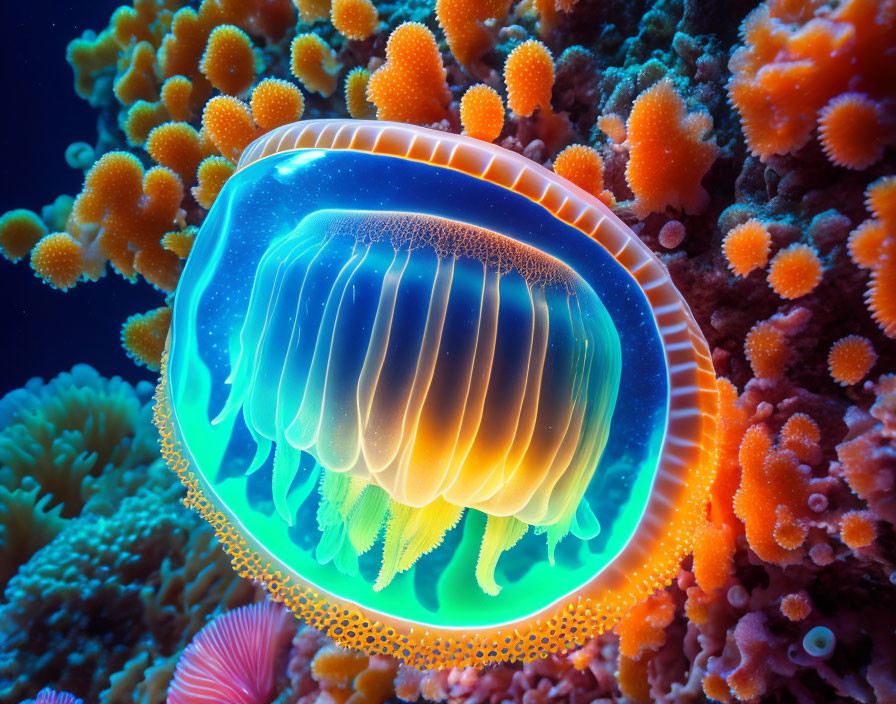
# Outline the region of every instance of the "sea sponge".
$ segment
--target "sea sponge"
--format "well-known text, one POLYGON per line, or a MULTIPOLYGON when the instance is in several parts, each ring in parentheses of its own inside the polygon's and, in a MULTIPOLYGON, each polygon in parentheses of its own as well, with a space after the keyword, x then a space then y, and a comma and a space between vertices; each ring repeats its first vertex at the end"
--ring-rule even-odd
POLYGON ((547 47, 537 40, 528 40, 515 47, 507 57, 504 67, 504 79, 507 90, 507 105, 516 115, 529 116, 538 108, 546 112, 551 112, 551 96, 554 80, 554 61, 547 47))
POLYGON ((210 34, 206 48, 199 64, 199 69, 214 87, 226 95, 239 95, 247 91, 255 79, 255 61, 251 41, 248 35, 237 27, 230 25, 222 25, 215 28, 210 34))
POLYGON ((362 40, 366 39, 376 32, 379 20, 376 8, 370 0, 332 0, 331 13, 331 21, 335 29, 347 39, 356 40, 362 40))
POLYGON ((786 338, 784 334, 773 321, 763 321, 755 324, 747 334, 744 346, 745 354, 756 377, 764 379, 776 379, 783 375, 785 368, 790 356, 786 338))
POLYGON ((154 371, 158 371, 172 316, 172 309, 164 306, 141 314, 136 314, 129 317, 122 326, 121 337, 122 344, 128 355, 138 364, 146 367, 154 371))
POLYGON ((712 131, 712 118, 705 112, 688 113, 684 102, 668 79, 664 79, 640 94, 633 105, 627 124, 627 145, 629 152, 629 161, 626 170, 626 180, 635 197, 631 210, 640 218, 652 212, 660 212, 668 207, 693 213, 701 211, 708 202, 708 194, 701 184, 703 178, 716 159, 718 150, 714 138, 705 136, 712 131))
POLYGON ((505 116, 504 106, 500 96, 493 88, 484 84, 478 84, 469 88, 465 93, 460 102, 460 116, 464 134, 492 143, 500 134, 503 128, 505 116))
POLYGON ((601 200, 609 206, 615 205, 615 200, 610 192, 603 189, 603 161, 599 153, 592 148, 584 145, 576 144, 567 147, 555 157, 553 164, 553 171, 601 200))
POLYGON ((138 100, 144 100, 150 102, 158 100, 159 96, 158 87, 158 79, 155 72, 156 50, 149 42, 144 41, 137 44, 130 53, 129 61, 127 69, 119 74, 113 85, 113 91, 118 101, 127 107, 138 100))
POLYGON ((197 202, 204 208, 209 209, 226 182, 235 170, 235 166, 230 160, 219 156, 210 156, 200 163, 197 176, 198 184, 192 189, 192 193, 197 202))
POLYGON ((208 101, 204 110, 202 120, 203 130, 207 132, 215 146, 223 156, 235 164, 244 148, 258 136, 258 130, 253 120, 249 106, 238 99, 230 96, 217 96, 208 101))
POLYGON ((185 186, 189 186, 195 183, 197 168, 203 156, 199 133, 189 124, 185 122, 168 122, 153 129, 148 136, 145 147, 151 158, 161 165, 169 168, 176 173, 185 186))
POLYGON ((771 242, 771 238, 766 226, 756 219, 751 219, 729 230, 723 240, 722 250, 730 268, 735 275, 743 277, 755 269, 765 267, 768 262, 768 258, 771 242))
POLYGON ((851 169, 862 170, 879 161, 883 157, 886 147, 893 139, 893 128, 886 125, 886 118, 883 106, 861 93, 844 93, 831 99, 821 111, 819 117, 819 138, 824 152, 833 164, 851 169))
POLYGON ((808 245, 795 243, 777 253, 770 263, 768 275, 768 281, 773 290, 780 296, 787 299, 795 299, 811 293, 822 279, 822 265, 816 250, 808 245))
POLYGON ((0 253, 9 261, 16 262, 26 257, 41 238, 48 234, 47 227, 38 215, 32 211, 24 209, 17 209, 4 213, 0 220, 0 253))
POLYGON ((368 85, 367 98, 376 106, 378 119, 421 124, 437 123, 448 117, 447 108, 452 98, 446 80, 446 74, 435 38, 426 26, 417 22, 405 22, 397 27, 389 36, 386 49, 386 62, 371 75, 368 85))
POLYGON ((31 253, 31 265, 37 275, 52 287, 65 291, 72 287, 81 279, 83 272, 83 247, 77 240, 66 232, 47 234, 34 247, 31 253))
POLYGON ((833 344, 829 352, 827 362, 831 377, 839 384, 843 386, 849 386, 859 383, 868 373, 877 361, 878 356, 870 340, 862 336, 850 335, 842 338, 833 344))
POLYGON ((494 33, 484 24, 489 20, 499 22, 505 19, 509 11, 510 0, 436 0, 435 7, 437 20, 443 32, 452 55, 461 66, 471 68, 494 44, 494 33))
POLYGON ((299 120, 304 112, 304 99, 299 88, 285 80, 272 78, 262 80, 253 90, 250 102, 251 113, 254 120, 259 127, 265 130, 269 130, 299 120))
POLYGON ((740 114, 744 134, 751 152, 764 160, 775 154, 793 153, 809 142, 820 118, 828 124, 821 132, 833 156, 856 156, 858 165, 873 156, 874 148, 858 143, 871 140, 860 128, 869 121, 867 111, 850 109, 839 114, 832 99, 847 92, 859 92, 873 100, 894 97, 894 84, 885 70, 892 47, 896 13, 881 9, 878 0, 846 0, 840 3, 770 1, 751 11, 740 28, 745 44, 733 53, 729 66, 732 76, 727 86, 730 100, 740 114), (836 111, 832 114, 823 110, 827 104, 836 111))
POLYGON ((246 606, 220 616, 201 630, 181 655, 168 691, 167 704, 189 704, 198 700, 211 698, 236 704, 265 704, 271 700, 281 661, 296 630, 296 622, 289 611, 278 604, 265 603, 246 606))
POLYGON ((375 117, 375 108, 367 99, 367 90, 371 73, 363 67, 356 67, 347 75, 345 83, 345 94, 346 108, 351 117, 358 119, 370 119, 375 117))
POLYGON ((317 92, 327 98, 335 91, 337 76, 342 66, 337 60, 336 55, 320 36, 312 33, 306 33, 296 37, 291 44, 290 69, 292 73, 303 85, 309 92, 317 92))

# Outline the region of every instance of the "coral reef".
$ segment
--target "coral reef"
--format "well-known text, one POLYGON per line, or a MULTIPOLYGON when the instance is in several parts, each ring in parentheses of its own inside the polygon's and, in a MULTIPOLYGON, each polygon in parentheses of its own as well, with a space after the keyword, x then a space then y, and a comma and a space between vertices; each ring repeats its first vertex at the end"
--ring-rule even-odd
MULTIPOLYGON (((583 179, 615 201, 615 211, 664 260, 710 343, 723 397, 719 468, 706 518, 674 583, 632 611, 617 634, 604 634, 576 650, 528 663, 422 673, 379 658, 337 651, 318 632, 302 628, 294 639, 281 702, 377 704, 394 693, 405 701, 506 702, 719 701, 896 702, 894 617, 896 442, 896 272, 893 51, 896 44, 896 9, 892 0, 783 0, 698 3, 691 0, 375 3, 376 27, 362 2, 137 0, 115 12, 108 28, 73 40, 68 50, 77 93, 100 112, 100 134, 91 152, 80 149, 71 162, 90 169, 75 208, 64 198, 40 214, 16 209, 0 218, 0 250, 9 261, 29 259, 39 275, 61 289, 100 277, 109 264, 126 279, 143 276, 165 292, 173 291, 195 233, 246 144, 289 115, 397 119, 473 134, 583 179), (215 57, 228 38, 242 80, 228 83, 215 57), (578 164, 560 156, 572 143, 587 148, 578 164), (264 79, 286 81, 287 87, 254 88, 264 79), (500 118, 488 88, 505 101, 500 118)), ((99 493, 79 490, 119 471, 84 470, 78 443, 43 432, 35 435, 43 457, 58 451, 70 483, 49 489, 28 460, 17 473, 0 469, 0 523, 18 552, 0 565, 22 564, 1 607, 0 699, 15 701, 50 683, 92 701, 163 701, 178 652, 216 608, 249 599, 197 521, 174 512, 160 476, 155 493, 74 519, 99 493), (129 619, 124 639, 109 616, 129 619), (71 567, 72 585, 53 561, 71 567)), ((168 315, 153 311, 126 326, 125 343, 144 364, 157 366, 168 315)), ((125 474, 156 476, 146 460, 98 454, 93 466, 123 465, 125 474)))

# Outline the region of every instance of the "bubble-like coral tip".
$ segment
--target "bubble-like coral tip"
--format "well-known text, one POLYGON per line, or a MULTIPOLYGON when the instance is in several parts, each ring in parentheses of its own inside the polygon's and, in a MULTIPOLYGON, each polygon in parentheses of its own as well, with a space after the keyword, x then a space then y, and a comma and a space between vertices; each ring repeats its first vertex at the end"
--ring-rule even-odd
POLYGON ((378 11, 371 0, 332 0, 331 11, 331 20, 335 29, 346 38, 352 40, 365 40, 375 33, 379 22, 378 11))
POLYGON ((491 142, 498 138, 504 126, 505 114, 503 102, 499 94, 492 88, 483 84, 478 84, 468 89, 461 100, 460 107, 460 115, 463 133, 484 141, 491 142))
POLYGON ((830 349, 827 362, 831 377, 839 384, 843 386, 848 386, 856 384, 866 377, 868 373, 877 361, 878 356, 870 340, 862 336, 854 335, 849 335, 835 342, 830 349))
POLYGON ((815 249, 807 244, 793 244, 777 253, 769 265, 768 278, 769 284, 778 295, 786 299, 796 299, 811 293, 821 281, 823 272, 821 262, 815 249))
POLYGON ((252 91, 250 106, 252 116, 257 125, 264 130, 269 130, 299 120, 302 116, 305 106, 303 97, 300 90, 294 84, 282 79, 269 78, 260 81, 252 91))
POLYGON ((734 274, 741 277, 745 276, 755 269, 765 267, 767 263, 771 244, 771 237, 766 227, 758 219, 751 219, 746 222, 734 227, 725 236, 721 247, 729 267, 734 274))

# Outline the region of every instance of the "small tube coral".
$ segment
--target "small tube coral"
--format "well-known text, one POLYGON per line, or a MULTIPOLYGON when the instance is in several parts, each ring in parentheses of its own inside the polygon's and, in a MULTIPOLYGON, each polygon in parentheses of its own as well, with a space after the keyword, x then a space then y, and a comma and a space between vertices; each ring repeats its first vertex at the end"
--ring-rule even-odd
POLYGON ((467 90, 460 102, 460 116, 464 134, 492 143, 500 134, 503 128, 505 115, 503 101, 495 90, 484 84, 477 84, 467 90))
POLYGON ((229 25, 223 25, 215 28, 210 35, 206 48, 199 65, 200 70, 213 86, 224 94, 233 95, 240 95, 248 90, 255 78, 255 61, 251 41, 246 33, 237 27, 229 25))
POLYGON ((63 291, 73 287, 81 278, 83 271, 83 249, 80 243, 67 233, 55 233, 44 236, 36 245, 31 254, 31 265, 37 275, 47 283, 52 286, 63 291))
POLYGON ((254 88, 251 96, 250 105, 252 116, 257 125, 266 131, 299 120, 304 112, 304 99, 299 89, 294 85, 282 79, 269 78, 263 80, 254 88))
POLYGON ((771 242, 771 237, 766 227, 759 221, 754 218, 731 229, 723 239, 722 250, 729 267, 734 274, 741 277, 745 276, 755 269, 765 267, 768 262, 768 258, 771 242))
POLYGON ((294 39, 291 45, 290 68, 292 73, 303 85, 309 92, 317 92, 327 98, 336 90, 336 78, 341 67, 333 51, 320 36, 312 33, 300 35, 294 39))
POLYGON ((813 247, 803 244, 795 243, 777 253, 770 263, 768 281, 773 290, 782 298, 791 299, 799 298, 812 292, 822 279, 822 265, 817 253, 813 247))
POLYGON ((862 336, 850 335, 839 340, 833 344, 829 352, 827 362, 831 377, 839 384, 843 386, 849 386, 859 383, 868 373, 877 361, 878 357, 870 340, 862 336))
POLYGON ((16 262, 27 256, 40 239, 47 234, 47 227, 37 214, 31 211, 23 209, 18 209, 4 213, 0 220, 0 253, 9 261, 16 262))
POLYGON ((627 144, 629 151, 629 160, 626 170, 626 179, 635 197, 631 210, 639 217, 670 207, 678 211, 699 212, 706 206, 709 196, 701 184, 703 178, 714 162, 718 151, 714 138, 705 136, 712 130, 712 118, 705 112, 688 113, 685 104, 669 80, 663 80, 638 95, 627 123, 627 144))
POLYGON ((507 90, 508 107, 516 114, 522 116, 530 116, 538 107, 547 112, 551 112, 551 96, 554 80, 554 62, 547 47, 537 40, 529 40, 519 45, 508 55, 504 67, 504 79, 507 90))
POLYGON ((824 626, 816 626, 807 632, 803 640, 803 647, 807 654, 813 657, 817 657, 822 659, 826 659, 831 656, 836 645, 836 639, 832 631, 828 628, 824 626))
POLYGON ((200 700, 225 701, 231 704, 267 704, 273 695, 277 667, 295 631, 295 620, 287 610, 276 604, 266 603, 246 606, 223 615, 202 629, 181 655, 168 691, 168 704, 190 704, 200 700))
POLYGON ((230 96, 218 96, 208 101, 204 110, 202 120, 203 128, 221 154, 235 164, 243 150, 248 144, 256 138, 258 132, 248 106, 238 99, 230 96))
POLYGON ((347 75, 345 83, 345 94, 346 108, 351 117, 358 119, 370 119, 376 116, 374 107, 367 99, 367 89, 371 73, 363 67, 356 67, 347 75))
POLYGON ((347 39, 356 40, 363 40, 375 33, 379 20, 376 8, 370 0, 332 0, 331 13, 331 21, 335 29, 347 39))
POLYGON ((366 96, 376 106, 378 119, 426 125, 439 122, 448 117, 447 108, 452 98, 446 80, 446 74, 434 35, 425 25, 417 22, 404 22, 392 32, 387 42, 385 63, 371 75, 366 96))

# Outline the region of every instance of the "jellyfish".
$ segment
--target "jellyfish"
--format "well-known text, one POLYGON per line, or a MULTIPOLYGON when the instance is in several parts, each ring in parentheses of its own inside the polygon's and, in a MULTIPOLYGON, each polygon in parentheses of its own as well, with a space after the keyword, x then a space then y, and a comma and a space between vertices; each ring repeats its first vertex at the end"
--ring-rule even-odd
POLYGON ((249 145, 200 230, 178 288, 156 407, 164 455, 188 488, 187 501, 211 522, 241 575, 264 582, 273 597, 341 643, 427 667, 525 659, 577 644, 611 626, 622 610, 667 582, 690 545, 714 473, 716 386, 705 340, 661 262, 597 199, 521 156, 474 139, 407 125, 318 119, 280 127, 249 145))

